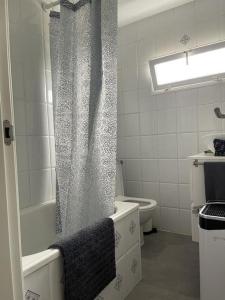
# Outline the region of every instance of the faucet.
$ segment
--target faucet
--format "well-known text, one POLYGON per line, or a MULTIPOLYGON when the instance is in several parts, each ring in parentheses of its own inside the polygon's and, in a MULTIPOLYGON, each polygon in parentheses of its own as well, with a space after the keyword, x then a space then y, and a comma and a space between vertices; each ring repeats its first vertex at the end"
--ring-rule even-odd
POLYGON ((221 108, 217 107, 214 109, 215 115, 216 113, 217 118, 224 119, 225 119, 225 114, 222 114, 220 109, 221 108))

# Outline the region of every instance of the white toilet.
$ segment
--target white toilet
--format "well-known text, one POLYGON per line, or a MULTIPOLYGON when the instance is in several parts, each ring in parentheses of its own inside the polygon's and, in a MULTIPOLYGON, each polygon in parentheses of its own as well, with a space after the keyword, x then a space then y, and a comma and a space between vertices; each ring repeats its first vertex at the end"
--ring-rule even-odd
POLYGON ((155 200, 149 199, 139 198, 124 196, 124 192, 123 177, 121 163, 117 161, 117 166, 116 187, 116 201, 124 201, 137 203, 139 204, 140 218, 141 239, 141 245, 145 244, 144 243, 144 239, 143 234, 145 231, 146 233, 152 231, 152 221, 153 213, 157 206, 157 202, 155 200))

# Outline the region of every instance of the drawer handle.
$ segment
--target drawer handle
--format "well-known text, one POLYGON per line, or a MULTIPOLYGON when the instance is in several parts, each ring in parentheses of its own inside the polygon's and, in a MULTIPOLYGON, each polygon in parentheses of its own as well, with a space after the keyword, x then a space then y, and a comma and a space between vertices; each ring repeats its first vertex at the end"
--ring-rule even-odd
POLYGON ((118 248, 120 241, 122 237, 120 233, 117 231, 116 230, 115 237, 115 247, 118 248))
POLYGON ((136 273, 137 269, 138 263, 136 259, 133 259, 131 266, 131 271, 134 275, 136 273))
POLYGON ((116 280, 114 288, 118 291, 120 291, 122 284, 123 279, 121 274, 118 274, 116 278, 116 280))
POLYGON ((130 223, 129 230, 131 234, 134 234, 135 232, 136 227, 136 223, 132 220, 130 223))

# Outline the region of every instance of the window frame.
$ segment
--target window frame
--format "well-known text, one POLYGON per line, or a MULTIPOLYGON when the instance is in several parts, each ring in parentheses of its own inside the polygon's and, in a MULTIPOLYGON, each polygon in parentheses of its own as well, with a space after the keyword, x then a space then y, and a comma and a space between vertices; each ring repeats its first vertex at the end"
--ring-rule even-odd
POLYGON ((213 75, 196 78, 181 81, 168 84, 158 85, 156 76, 155 65, 160 64, 158 63, 168 62, 177 59, 185 57, 186 53, 188 52, 192 54, 198 54, 219 49, 224 48, 225 48, 225 41, 199 47, 198 48, 192 49, 162 57, 150 60, 149 61, 150 74, 153 92, 156 93, 171 90, 175 90, 187 88, 191 87, 196 86, 206 85, 214 82, 217 81, 225 80, 225 71, 224 73, 220 73, 213 75))

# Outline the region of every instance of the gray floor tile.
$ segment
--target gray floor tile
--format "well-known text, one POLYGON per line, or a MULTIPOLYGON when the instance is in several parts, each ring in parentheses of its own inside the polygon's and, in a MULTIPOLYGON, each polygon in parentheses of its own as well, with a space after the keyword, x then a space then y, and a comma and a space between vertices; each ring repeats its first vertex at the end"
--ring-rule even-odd
POLYGON ((128 296, 127 300, 139 299, 140 300, 199 300, 199 267, 198 244, 192 242, 190 237, 164 232, 159 232, 156 234, 145 237, 145 244, 142 248, 142 257, 143 279, 130 295, 128 296))

